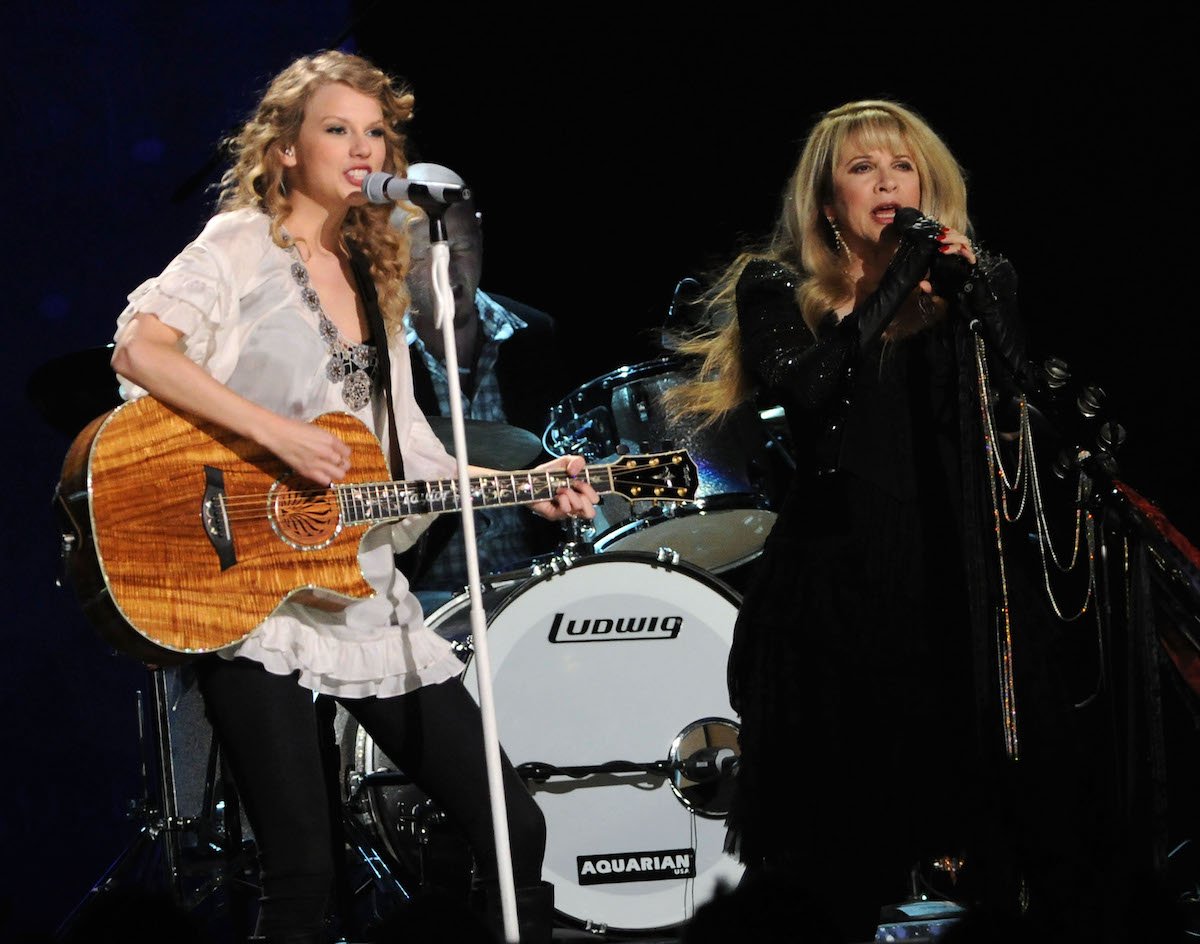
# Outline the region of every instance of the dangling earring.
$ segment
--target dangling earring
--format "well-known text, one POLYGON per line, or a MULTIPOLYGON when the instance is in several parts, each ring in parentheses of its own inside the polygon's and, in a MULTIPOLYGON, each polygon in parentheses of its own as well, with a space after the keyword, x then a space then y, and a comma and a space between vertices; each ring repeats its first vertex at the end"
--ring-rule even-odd
POLYGON ((837 226, 835 218, 831 215, 826 217, 828 223, 833 233, 834 241, 835 254, 839 255, 845 255, 847 261, 850 261, 850 253, 848 248, 843 239, 837 226))

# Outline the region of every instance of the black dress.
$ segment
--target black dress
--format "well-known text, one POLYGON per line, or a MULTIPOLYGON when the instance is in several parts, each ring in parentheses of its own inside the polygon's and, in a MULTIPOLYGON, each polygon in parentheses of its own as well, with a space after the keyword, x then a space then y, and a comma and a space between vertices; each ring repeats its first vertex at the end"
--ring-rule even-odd
POLYGON ((964 427, 977 421, 964 390, 962 325, 954 313, 903 341, 860 344, 852 320, 825 319, 815 343, 795 304, 795 274, 777 263, 760 259, 749 264, 736 289, 744 365, 751 378, 786 408, 799 468, 737 622, 729 670, 731 701, 740 714, 742 755, 737 797, 729 822, 731 847, 747 865, 791 875, 852 939, 871 939, 880 906, 906 898, 911 867, 938 856, 971 856, 979 823, 987 823, 983 743, 995 732, 979 711, 996 705, 985 691, 987 664, 972 617, 971 596, 990 595, 979 568, 966 566, 967 554, 982 553, 979 494, 963 480, 972 477, 973 456, 964 456, 964 427))

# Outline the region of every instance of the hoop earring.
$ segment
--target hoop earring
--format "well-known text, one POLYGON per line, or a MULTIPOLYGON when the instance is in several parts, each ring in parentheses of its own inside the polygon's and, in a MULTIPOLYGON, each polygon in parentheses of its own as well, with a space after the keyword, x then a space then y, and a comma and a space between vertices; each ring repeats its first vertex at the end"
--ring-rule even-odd
POLYGON ((834 216, 827 216, 826 219, 831 229, 834 240, 835 255, 844 255, 848 262, 850 259, 850 253, 848 248, 841 235, 835 220, 834 216))

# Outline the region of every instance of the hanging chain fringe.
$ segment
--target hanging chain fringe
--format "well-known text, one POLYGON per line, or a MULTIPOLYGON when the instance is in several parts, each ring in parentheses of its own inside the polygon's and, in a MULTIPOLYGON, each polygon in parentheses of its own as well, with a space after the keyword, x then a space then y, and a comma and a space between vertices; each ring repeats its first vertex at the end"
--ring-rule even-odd
MULTIPOLYGON (((1095 550, 1096 546, 1095 525, 1092 513, 1083 510, 1083 502, 1090 483, 1080 467, 1076 497, 1074 536, 1069 561, 1055 549, 1046 516, 1027 400, 1022 396, 1019 402, 1016 467, 1011 473, 1005 467, 1001 450, 1002 436, 997 432, 992 393, 983 338, 975 334, 975 352, 985 457, 992 508, 1002 600, 995 622, 995 641, 1006 756, 1015 761, 1020 756, 1013 654, 1013 638, 1002 525, 1017 523, 1031 505, 1043 573, 1043 584, 1055 614, 1065 622, 1075 621, 1085 613, 1096 596, 1095 550), (1051 583, 1050 565, 1063 574, 1071 573, 1079 563, 1080 549, 1085 543, 1087 548, 1088 578, 1083 601, 1077 611, 1065 615, 1051 583), (1016 512, 1012 511, 1010 502, 1017 502, 1016 512)), ((1097 632, 1101 631, 1098 606, 1093 608, 1097 611, 1097 632)))

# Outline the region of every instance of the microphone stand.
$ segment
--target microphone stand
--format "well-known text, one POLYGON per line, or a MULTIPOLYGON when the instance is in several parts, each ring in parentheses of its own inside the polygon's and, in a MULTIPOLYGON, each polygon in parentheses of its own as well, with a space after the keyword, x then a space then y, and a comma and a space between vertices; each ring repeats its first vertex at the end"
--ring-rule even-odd
POLYGON ((449 399, 458 475, 458 484, 470 599, 470 622, 474 649, 490 800, 494 833, 505 940, 511 944, 518 942, 519 936, 506 802, 503 789, 501 760, 493 697, 491 665, 482 600, 474 518, 454 327, 454 300, 449 278, 449 249, 444 222, 445 204, 410 193, 408 199, 428 214, 432 279, 435 301, 435 324, 442 330, 449 392, 449 399))

